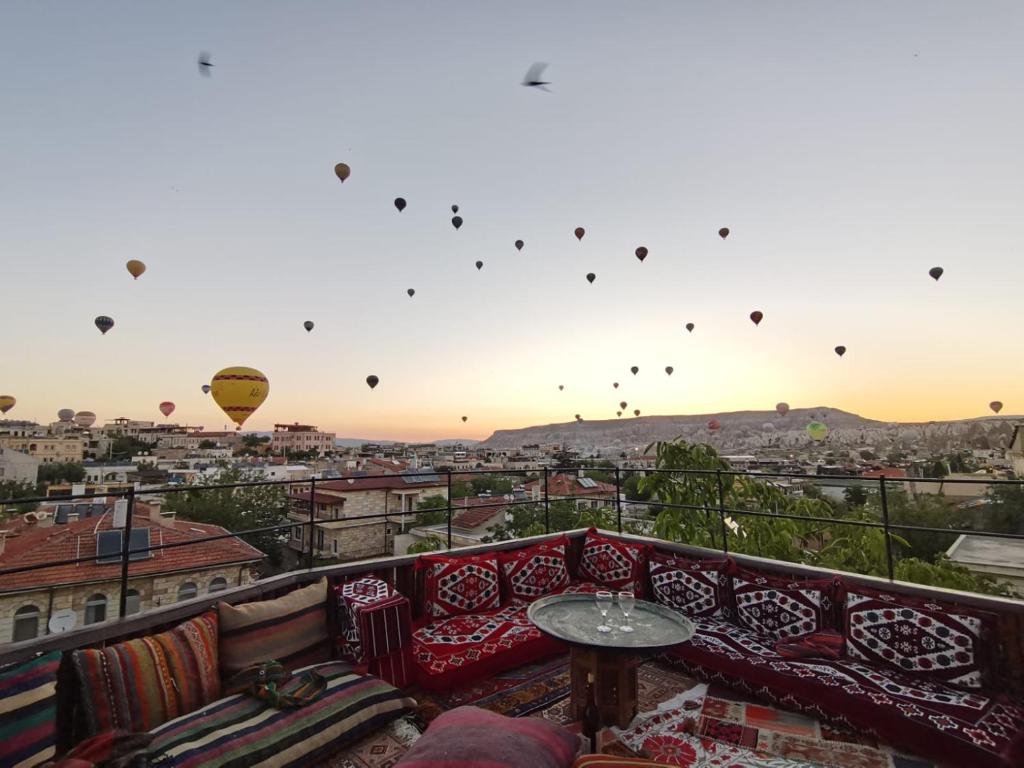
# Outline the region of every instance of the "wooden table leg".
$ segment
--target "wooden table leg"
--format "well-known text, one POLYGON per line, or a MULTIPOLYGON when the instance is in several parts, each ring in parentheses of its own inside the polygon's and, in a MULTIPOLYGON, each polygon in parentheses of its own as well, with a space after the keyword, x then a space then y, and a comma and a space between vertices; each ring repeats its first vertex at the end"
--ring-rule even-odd
POLYGON ((573 720, 582 720, 586 706, 587 682, 588 673, 594 675, 596 700, 602 726, 614 725, 624 729, 638 712, 638 692, 637 669, 641 661, 639 656, 626 653, 612 653, 573 647, 570 654, 570 668, 571 690, 570 709, 573 720))

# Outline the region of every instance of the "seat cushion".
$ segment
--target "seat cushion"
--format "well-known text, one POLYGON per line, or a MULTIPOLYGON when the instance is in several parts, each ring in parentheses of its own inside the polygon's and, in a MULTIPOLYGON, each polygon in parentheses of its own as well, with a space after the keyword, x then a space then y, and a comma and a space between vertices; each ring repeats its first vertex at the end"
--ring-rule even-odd
POLYGON ((720 618, 732 615, 728 600, 729 579, 728 572, 730 561, 726 559, 698 560, 652 552, 649 559, 649 565, 652 597, 655 602, 671 607, 692 618, 707 617, 720 618))
POLYGON ((738 568, 732 580, 736 618, 739 624, 756 633, 776 640, 803 635, 834 627, 834 610, 835 583, 832 579, 814 580, 790 580, 766 575, 738 568))
POLYGON ((330 639, 327 618, 327 579, 324 579, 275 599, 236 605, 221 602, 218 606, 220 621, 220 657, 222 677, 226 680, 249 666, 271 660, 278 661, 288 670, 327 660, 330 656, 330 639))
POLYGON ((190 712, 219 698, 221 691, 218 663, 218 614, 209 611, 166 632, 130 640, 100 649, 75 650, 72 655, 86 735, 112 730, 133 732, 146 731, 171 719, 190 712))
POLYGON ((601 535, 595 528, 590 528, 586 535, 579 563, 579 578, 596 582, 608 589, 617 590, 630 590, 639 598, 643 597, 646 578, 647 557, 648 547, 601 535))
MULTIPOLYGON (((313 667, 327 680, 327 689, 311 703, 297 708, 277 710, 264 701, 246 694, 228 696, 193 713, 173 720, 154 730, 151 746, 151 766, 176 766, 191 768, 226 766, 237 768, 258 765, 289 766, 309 766, 413 709, 415 701, 379 679, 353 673, 351 666, 343 662, 327 662, 313 667)), ((282 687, 286 692, 300 683, 297 677, 282 687)))
POLYGON ((417 559, 417 568, 423 571, 425 611, 427 616, 438 618, 478 613, 498 608, 501 600, 499 571, 496 552, 482 555, 455 556, 443 555, 424 555, 417 559))
POLYGON ((554 540, 541 542, 528 548, 499 553, 499 563, 501 567, 505 598, 532 601, 557 592, 570 583, 570 576, 566 556, 569 540, 563 535, 554 540))
POLYGON ((884 742, 945 764, 999 766, 1024 765, 1024 706, 980 691, 967 691, 854 659, 832 661, 820 659, 792 660, 781 657, 766 639, 726 621, 704 619, 695 621, 695 637, 672 650, 670 655, 690 673, 711 682, 719 682, 786 708, 795 709, 841 725, 870 732, 884 742))
POLYGON ((41 764, 54 757, 56 745, 56 693, 57 673, 62 653, 55 651, 38 657, 30 661, 0 669, 0 766, 32 766, 41 764))

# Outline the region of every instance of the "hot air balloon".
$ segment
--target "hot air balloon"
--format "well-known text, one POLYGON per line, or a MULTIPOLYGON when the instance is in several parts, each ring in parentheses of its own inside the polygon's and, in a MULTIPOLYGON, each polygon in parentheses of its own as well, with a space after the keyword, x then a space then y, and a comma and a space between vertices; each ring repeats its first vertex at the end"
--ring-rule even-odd
POLYGON ((16 398, 9 395, 0 395, 0 413, 6 413, 14 407, 16 403, 16 398))
POLYGON ((586 276, 587 281, 592 284, 596 278, 596 275, 593 273, 588 273, 586 276))
POLYGON ((314 328, 314 324, 312 321, 308 320, 303 322, 303 326, 307 332, 312 332, 310 331, 314 328))
POLYGON ((475 262, 475 265, 478 270, 478 271, 482 269, 483 263, 480 259, 475 262))
POLYGON ((929 274, 934 280, 938 281, 944 273, 944 268, 936 266, 929 270, 929 274))
POLYGON ((775 427, 773 423, 771 422, 767 422, 762 425, 763 430, 766 431, 774 431, 775 427))
POLYGON ((617 382, 613 382, 613 388, 617 389, 619 387, 619 383, 617 382))
POLYGON ((94 323, 104 336, 114 325, 114 320, 107 316, 97 316, 94 321, 94 323))
POLYGON ((641 412, 639 409, 635 409, 634 412, 634 416, 638 417, 639 416, 641 412))
POLYGON ((204 394, 209 394, 211 390, 211 386, 208 384, 204 384, 201 388, 204 394))
POLYGON ((627 402, 622 400, 619 404, 620 408, 624 411, 627 407, 627 402))
POLYGON ((581 241, 585 234, 585 229, 582 227, 577 227, 574 231, 575 236, 581 241))
POLYGON ((169 401, 165 401, 160 403, 158 407, 160 411, 165 417, 169 417, 171 413, 175 410, 175 404, 169 401))
POLYGON ((791 407, 785 402, 778 402, 775 407, 780 416, 786 416, 791 407))
POLYGON ((730 232, 729 228, 721 228, 718 232, 719 236, 723 239, 727 238, 730 233, 730 232))
POLYGON ((695 325, 691 322, 687 322, 689 323, 686 323, 685 327, 687 331, 692 333, 692 330, 693 332, 695 325))
POLYGON ((269 393, 269 382, 266 376, 259 371, 248 367, 229 367, 220 371, 211 379, 212 395, 214 399, 228 417, 236 423, 239 429, 266 399, 269 393))
POLYGON ((643 262, 646 257, 648 253, 648 248, 641 246, 635 250, 635 254, 639 261, 643 262))
POLYGON ((126 264, 127 271, 137 280, 146 270, 146 266, 142 261, 136 260, 129 260, 126 264))
POLYGON ((407 204, 404 198, 399 197, 394 199, 394 205, 399 212, 402 212, 405 208, 407 204))
POLYGON ((60 422, 65 423, 69 423, 74 419, 75 412, 71 409, 64 408, 59 410, 57 415, 60 422))
POLYGON ((468 418, 467 416, 462 416, 461 419, 463 423, 467 422, 468 418))
POLYGON ((806 430, 807 434, 814 440, 818 442, 824 440, 828 433, 828 429, 826 425, 817 421, 812 421, 807 425, 806 430))
POLYGON ((675 369, 671 366, 666 366, 665 371, 667 375, 671 376, 674 370, 675 369))
POLYGON ((459 206, 456 204, 451 205, 451 210, 453 214, 457 214, 459 210, 459 206))
POLYGON ((581 421, 581 415, 576 413, 574 417, 576 421, 581 421))
POLYGON ((616 412, 617 417, 621 417, 622 413, 622 411, 621 410, 616 412))
POLYGON ((633 366, 629 369, 633 375, 637 374, 639 370, 638 366, 633 366))
POLYGON ((379 382, 379 378, 375 375, 370 375, 366 377, 366 382, 371 389, 371 390, 377 386, 379 382))
POLYGON ((413 297, 415 294, 415 289, 411 288, 407 289, 407 291, 408 297, 413 297))
POLYGON ((763 314, 760 310, 755 310, 750 315, 750 319, 757 327, 763 318, 763 314))
POLYGON ((460 228, 464 220, 459 216, 454 216, 451 221, 452 224, 457 231, 460 228))
POLYGON ((1000 401, 993 401, 988 405, 992 411, 997 414, 1001 411, 1003 407, 1003 403, 1000 401))
POLYGON ((73 420, 76 425, 82 428, 86 429, 92 426, 95 422, 97 417, 95 413, 87 411, 81 411, 74 415, 73 420))
POLYGON ((840 345, 833 348, 836 354, 841 357, 845 354, 846 350, 846 346, 840 345))
POLYGON ((707 422, 707 428, 712 432, 718 431, 721 427, 720 422, 716 419, 713 418, 707 422))
POLYGON ((559 391, 563 391, 564 389, 564 385, 559 384, 558 387, 559 391))
POLYGON ((335 174, 342 183, 349 178, 351 171, 350 167, 344 163, 338 163, 334 168, 335 174))
POLYGON ((516 240, 514 244, 517 250, 517 251, 521 251, 524 246, 524 241, 522 240, 516 240))

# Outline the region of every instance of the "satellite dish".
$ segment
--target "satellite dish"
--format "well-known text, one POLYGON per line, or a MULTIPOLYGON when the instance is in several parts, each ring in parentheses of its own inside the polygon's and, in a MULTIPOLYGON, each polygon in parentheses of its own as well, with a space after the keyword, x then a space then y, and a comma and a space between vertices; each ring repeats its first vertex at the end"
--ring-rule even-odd
POLYGON ((48 626, 51 633, 57 634, 69 631, 75 627, 77 621, 75 612, 71 609, 61 609, 54 612, 49 621, 48 626))

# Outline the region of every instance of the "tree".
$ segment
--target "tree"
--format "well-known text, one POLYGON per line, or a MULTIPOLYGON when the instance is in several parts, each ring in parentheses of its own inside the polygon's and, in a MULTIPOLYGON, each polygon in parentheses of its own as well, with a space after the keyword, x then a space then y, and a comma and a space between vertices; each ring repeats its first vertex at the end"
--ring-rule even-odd
POLYGON ((860 485, 849 485, 844 490, 844 499, 847 505, 851 507, 861 507, 865 505, 868 499, 868 494, 865 488, 860 485))
POLYGON ((421 513, 416 515, 416 525, 435 525, 447 521, 447 512, 448 500, 443 496, 439 494, 423 497, 417 502, 416 510, 421 513))
POLYGON ((198 448, 201 449, 213 449, 217 447, 216 441, 208 440, 209 439, 200 441, 198 448))
POLYGON ((1003 533, 1010 533, 1019 534, 1024 533, 1024 484, 990 486, 988 496, 989 504, 983 514, 984 526, 986 530, 1003 533))
POLYGON ((432 535, 410 545, 407 550, 407 554, 416 554, 437 551, 445 549, 445 543, 438 537, 432 535))
POLYGON ((468 482, 463 480, 453 480, 451 484, 451 494, 452 498, 464 498, 476 495, 472 485, 468 482))
POLYGON ((63 483, 73 483, 82 481, 85 476, 85 469, 82 464, 70 462, 66 463, 56 462, 39 464, 37 483, 42 487, 52 484, 63 483))
MULTIPOLYGON (((19 482, 11 480, 6 481, 0 481, 0 499, 8 499, 12 500, 35 497, 42 495, 31 482, 19 482)), ((7 519, 14 515, 32 511, 38 508, 38 503, 19 503, 6 505, 6 509, 0 506, 0 521, 7 519)))
POLYGON ((615 519, 612 510, 608 508, 579 508, 574 501, 567 499, 550 501, 547 517, 548 524, 546 527, 544 506, 540 504, 521 505, 513 508, 507 521, 494 527, 486 541, 500 541, 580 528, 588 528, 592 526, 606 529, 615 527, 615 519))

